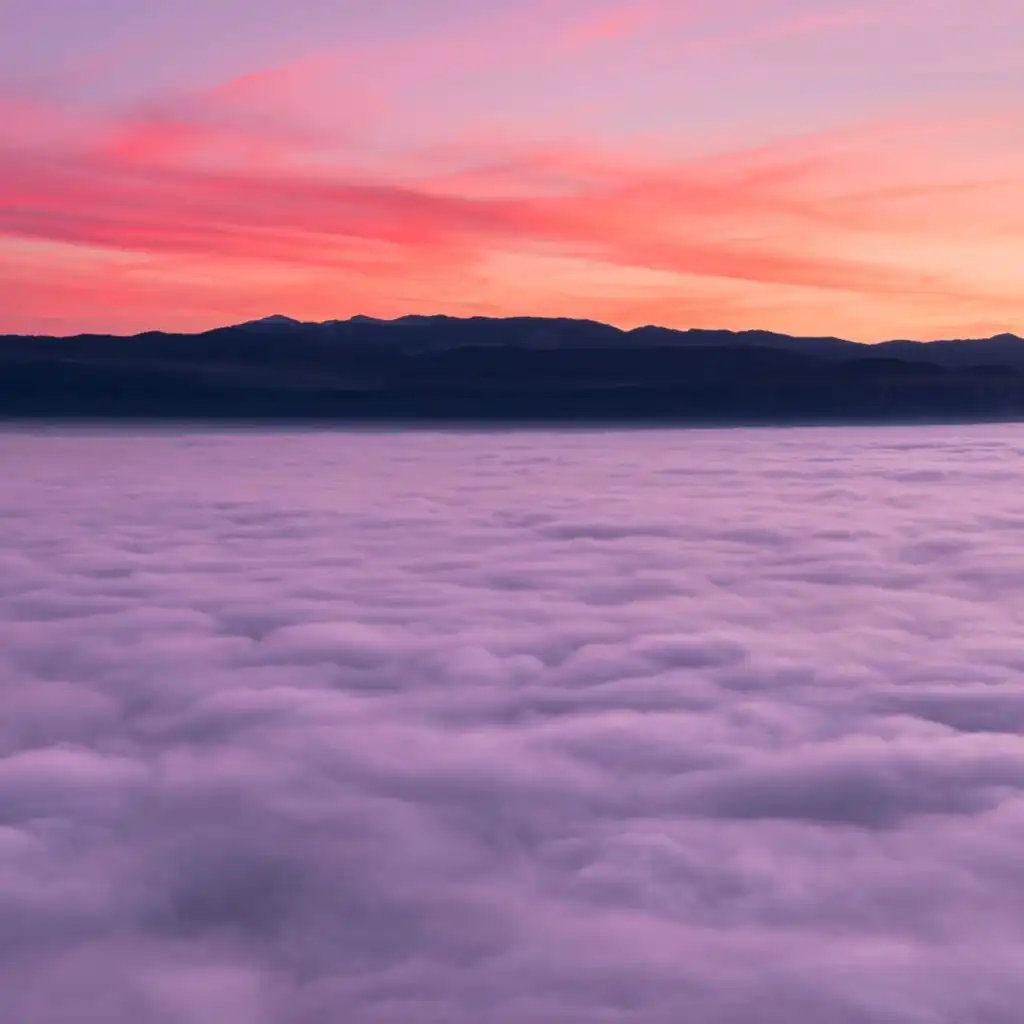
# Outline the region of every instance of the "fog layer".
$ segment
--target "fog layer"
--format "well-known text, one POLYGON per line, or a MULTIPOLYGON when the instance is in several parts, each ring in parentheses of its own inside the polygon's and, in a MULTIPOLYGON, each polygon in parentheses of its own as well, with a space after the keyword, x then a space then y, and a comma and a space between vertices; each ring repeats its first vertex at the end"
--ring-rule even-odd
POLYGON ((1024 998, 1024 596, 1024 427, 603 433, 0 434, 0 1005, 11 1024, 609 1024, 794 1024, 1016 1024, 1024 998))

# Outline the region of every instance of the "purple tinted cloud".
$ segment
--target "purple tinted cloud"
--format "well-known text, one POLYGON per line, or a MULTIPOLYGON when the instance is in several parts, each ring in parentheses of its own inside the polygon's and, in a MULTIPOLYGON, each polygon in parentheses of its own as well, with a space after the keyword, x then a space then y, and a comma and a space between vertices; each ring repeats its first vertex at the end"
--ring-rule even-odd
POLYGON ((0 460, 0 1000, 12 1022, 130 1024, 466 1024, 745 1023, 916 1024, 1016 1022, 1023 997, 1024 893, 1019 864, 1024 825, 1024 660, 1019 648, 1024 568, 1024 502, 1018 486, 1024 435, 1018 427, 550 434, 3 434, 0 460))

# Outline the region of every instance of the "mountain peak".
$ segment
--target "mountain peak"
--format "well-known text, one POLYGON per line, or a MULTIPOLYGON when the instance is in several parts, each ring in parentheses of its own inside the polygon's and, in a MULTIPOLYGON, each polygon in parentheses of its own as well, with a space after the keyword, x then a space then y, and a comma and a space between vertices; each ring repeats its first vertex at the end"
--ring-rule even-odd
POLYGON ((303 322, 285 315, 279 314, 273 314, 266 317, 246 322, 236 325, 238 327, 250 329, 276 329, 301 326, 303 322))
POLYGON ((381 318, 370 316, 363 314, 357 314, 344 321, 338 320, 326 322, 333 325, 342 324, 356 324, 386 326, 402 326, 402 321, 400 320, 381 318))

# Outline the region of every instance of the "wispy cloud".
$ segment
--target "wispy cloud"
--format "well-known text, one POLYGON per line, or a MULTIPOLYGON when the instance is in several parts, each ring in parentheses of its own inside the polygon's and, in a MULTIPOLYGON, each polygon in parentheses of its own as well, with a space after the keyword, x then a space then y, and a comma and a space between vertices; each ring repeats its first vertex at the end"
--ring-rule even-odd
MULTIPOLYGON (((0 226, 5 234, 152 253, 213 254, 227 258, 318 266, 343 265, 352 243, 380 243, 436 260, 448 254, 545 244, 626 266, 861 292, 921 292, 951 287, 910 269, 867 264, 833 254, 805 252, 806 235, 791 250, 782 229, 844 232, 886 229, 886 214, 869 210, 872 192, 844 198, 831 183, 863 155, 835 156, 827 139, 819 146, 809 139, 803 153, 754 151, 683 165, 627 164, 573 151, 528 153, 490 172, 505 188, 474 195, 473 183, 487 180, 488 171, 429 182, 367 181, 332 167, 313 174, 286 165, 294 150, 285 140, 243 131, 212 116, 201 121, 178 118, 131 120, 101 138, 90 152, 39 156, 24 152, 0 154, 0 179, 5 197, 0 226)), ((930 196, 935 185, 881 186, 876 204, 930 196)))

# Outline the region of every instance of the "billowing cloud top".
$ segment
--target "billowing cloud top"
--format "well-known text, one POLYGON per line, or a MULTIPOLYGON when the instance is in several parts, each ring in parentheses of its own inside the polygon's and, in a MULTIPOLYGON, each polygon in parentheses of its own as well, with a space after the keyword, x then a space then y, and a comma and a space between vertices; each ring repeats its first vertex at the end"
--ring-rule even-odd
POLYGON ((5 433, 0 456, 0 993, 5 1021, 122 1024, 520 1024, 816 1022, 820 1024, 1007 1024, 1020 1018, 1023 897, 1019 866, 1024 830, 1024 663, 1020 650, 1024 504, 1018 484, 1024 439, 1019 427, 958 429, 487 435, 214 434, 126 436, 5 433))
POLYGON ((617 323, 766 329, 864 338, 982 335, 1024 330, 1019 284, 1024 149, 1017 103, 1024 85, 1017 41, 1024 36, 1024 7, 1016 0, 735 0, 629 3, 618 0, 394 0, 386 4, 308 0, 181 0, 175 3, 16 1, 15 30, 0 34, 0 332, 198 330, 279 310, 307 319, 430 312, 583 316, 617 323))

